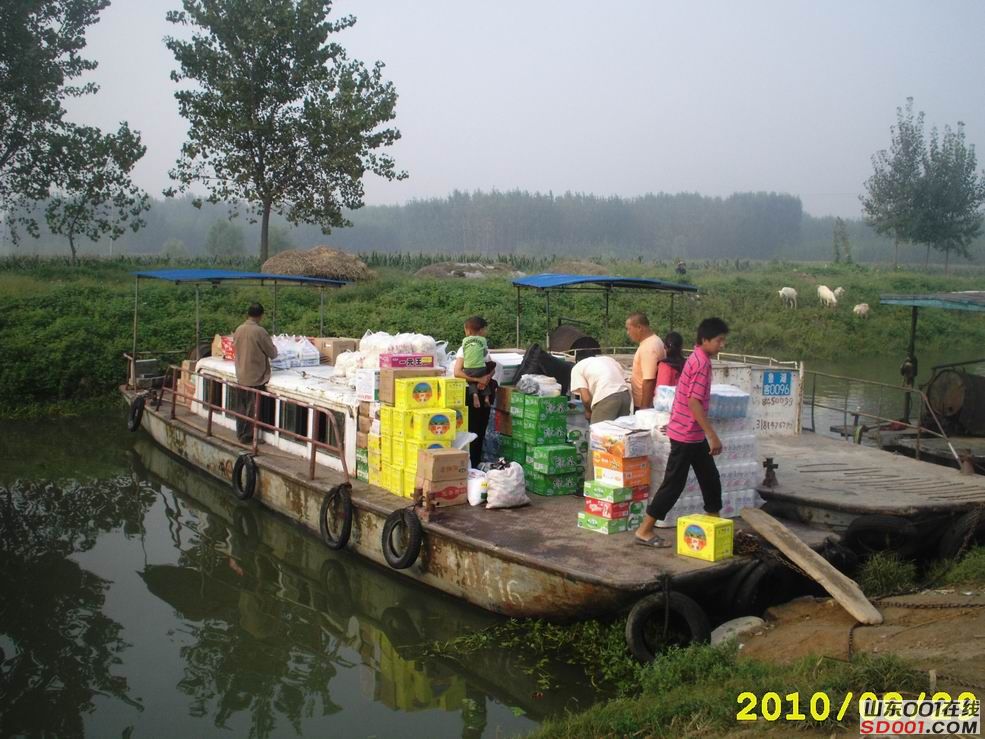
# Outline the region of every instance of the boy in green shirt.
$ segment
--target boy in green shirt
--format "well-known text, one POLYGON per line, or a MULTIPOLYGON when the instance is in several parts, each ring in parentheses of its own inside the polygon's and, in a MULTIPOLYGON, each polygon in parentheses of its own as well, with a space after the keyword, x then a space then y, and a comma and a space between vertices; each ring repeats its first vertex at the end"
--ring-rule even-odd
POLYGON ((463 363, 462 370, 467 377, 477 379, 475 383, 470 382, 468 388, 470 392, 472 405, 477 409, 483 405, 492 406, 498 384, 491 378, 496 366, 489 354, 486 336, 488 323, 481 316, 473 316, 464 323, 465 336, 461 349, 463 363))

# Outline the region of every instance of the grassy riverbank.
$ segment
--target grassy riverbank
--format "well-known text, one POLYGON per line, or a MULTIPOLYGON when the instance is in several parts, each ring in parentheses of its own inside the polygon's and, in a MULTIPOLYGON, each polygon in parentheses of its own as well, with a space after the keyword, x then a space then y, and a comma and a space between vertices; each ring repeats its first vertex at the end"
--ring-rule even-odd
MULTIPOLYGON (((849 371, 851 358, 886 355, 903 356, 910 323, 905 309, 878 306, 879 293, 976 289, 982 282, 976 275, 950 276, 819 265, 722 263, 690 267, 687 279, 699 287, 701 294, 675 300, 675 325, 687 333, 705 315, 721 315, 734 327, 729 349, 784 358, 844 359, 849 371), (816 301, 816 283, 845 287, 847 292, 836 310, 822 310, 816 301), (797 288, 801 297, 797 311, 783 310, 776 290, 785 285, 797 288), (851 306, 864 301, 874 308, 868 322, 853 318, 851 306)), ((151 267, 125 260, 87 262, 76 268, 60 261, 0 260, 0 344, 6 352, 0 367, 0 416, 33 415, 51 410, 70 411, 77 402, 108 396, 124 376, 122 353, 130 348, 133 316, 133 269, 151 267)), ((462 318, 481 312, 491 321, 490 340, 495 347, 514 344, 515 293, 508 280, 418 279, 396 268, 382 268, 375 281, 326 292, 326 334, 360 336, 367 330, 419 330, 454 343, 460 340, 462 318)), ((142 280, 140 295, 139 348, 152 350, 189 349, 194 341, 194 288, 142 280)), ((985 322, 952 312, 928 310, 922 313, 918 338, 922 351, 971 351, 985 343, 985 322)), ((245 305, 256 298, 272 308, 271 288, 202 287, 202 336, 231 331, 239 322, 245 305)), ((282 287, 278 292, 278 331, 315 334, 319 324, 318 291, 282 287)), ((621 319, 629 310, 646 309, 661 333, 670 325, 670 302, 664 295, 625 293, 613 296, 608 343, 625 344, 621 319)), ((552 314, 594 321, 601 332, 602 301, 598 294, 552 298, 552 314)), ((547 326, 542 299, 531 292, 524 297, 522 344, 541 339, 547 326)), ((604 265, 613 274, 676 279, 671 266, 617 261, 604 265)))

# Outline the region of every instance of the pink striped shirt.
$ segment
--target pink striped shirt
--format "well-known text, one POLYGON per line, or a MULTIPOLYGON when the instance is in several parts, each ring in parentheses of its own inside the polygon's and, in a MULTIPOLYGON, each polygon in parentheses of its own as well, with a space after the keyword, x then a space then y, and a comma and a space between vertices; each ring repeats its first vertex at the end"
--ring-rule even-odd
POLYGON ((678 381, 675 397, 666 433, 669 438, 675 441, 686 443, 696 443, 705 440, 705 433, 695 419, 688 405, 688 401, 693 397, 699 399, 706 413, 709 409, 712 374, 711 360, 699 346, 695 346, 694 350, 685 363, 678 381))

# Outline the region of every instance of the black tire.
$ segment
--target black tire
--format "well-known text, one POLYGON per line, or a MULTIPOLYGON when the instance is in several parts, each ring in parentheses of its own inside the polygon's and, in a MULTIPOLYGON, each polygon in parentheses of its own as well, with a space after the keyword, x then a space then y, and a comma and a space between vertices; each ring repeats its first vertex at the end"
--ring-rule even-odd
POLYGON ((859 563, 858 555, 851 549, 840 542, 829 536, 824 542, 819 553, 830 564, 844 574, 851 576, 857 568, 859 563))
POLYGON ((736 571, 732 575, 723 591, 722 598, 722 606, 726 614, 730 617, 734 617, 738 615, 736 611, 736 600, 738 591, 743 581, 759 564, 759 560, 753 558, 746 562, 736 571))
POLYGON ((319 515, 319 526, 322 540, 329 549, 339 550, 345 547, 350 537, 353 519, 353 509, 351 499, 351 485, 344 483, 333 488, 324 496, 319 515))
POLYGON ((709 641, 711 629, 707 616, 701 606, 688 596, 674 592, 669 592, 669 620, 666 638, 663 633, 664 612, 667 602, 663 593, 654 593, 643 598, 632 608, 627 619, 625 635, 630 651, 637 660, 645 663, 653 661, 657 653, 664 648, 675 645, 682 646, 692 643, 709 641))
POLYGON ((393 512, 388 516, 384 525, 382 535, 382 548, 385 560, 393 569, 407 569, 415 563, 420 553, 423 537, 421 524, 413 508, 404 508, 393 512), (405 541, 395 540, 402 534, 405 541))
POLYGON ((771 561, 760 561, 743 579, 736 591, 734 603, 736 615, 754 615, 759 616, 768 608, 791 599, 794 595, 796 587, 796 576, 793 572, 780 563, 771 561))
POLYGON ((977 510, 971 510, 957 517, 944 529, 940 537, 938 548, 938 556, 942 559, 950 560, 958 557, 969 547, 985 539, 985 513, 977 510))
POLYGON ((915 525, 909 521, 900 517, 888 515, 864 515, 853 520, 842 538, 842 543, 860 555, 869 555, 882 551, 891 550, 903 557, 913 556, 920 544, 919 534, 915 525))
POLYGON ((140 428, 146 401, 145 397, 141 395, 134 398, 130 405, 128 414, 127 427, 129 431, 134 432, 140 428))
POLYGON ((232 488, 235 496, 241 500, 247 500, 254 496, 257 480, 257 467, 251 454, 243 453, 238 456, 233 468, 232 475, 232 488), (246 474, 245 481, 243 479, 243 473, 245 469, 246 474))
POLYGON ((201 341, 197 347, 193 347, 189 352, 186 358, 188 360, 197 361, 203 358, 211 356, 211 341, 201 341))

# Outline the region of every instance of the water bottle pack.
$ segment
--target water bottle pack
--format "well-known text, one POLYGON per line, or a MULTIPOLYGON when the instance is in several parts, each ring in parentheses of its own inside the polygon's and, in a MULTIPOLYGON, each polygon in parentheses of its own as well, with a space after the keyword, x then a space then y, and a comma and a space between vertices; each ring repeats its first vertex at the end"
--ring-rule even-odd
MULTIPOLYGON (((759 507, 764 503, 754 488, 723 492, 722 497, 722 508, 719 514, 729 519, 738 516, 743 508, 759 507)), ((696 514, 705 512, 703 500, 700 494, 694 495, 683 495, 667 515, 666 518, 657 520, 656 524, 657 528, 666 528, 675 527, 678 519, 684 516, 696 514)))
POLYGON ((726 384, 712 384, 711 389, 709 410, 708 414, 710 418, 719 419, 743 418, 747 415, 749 403, 749 394, 735 386, 726 384))

